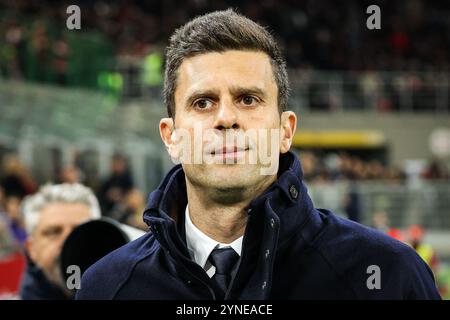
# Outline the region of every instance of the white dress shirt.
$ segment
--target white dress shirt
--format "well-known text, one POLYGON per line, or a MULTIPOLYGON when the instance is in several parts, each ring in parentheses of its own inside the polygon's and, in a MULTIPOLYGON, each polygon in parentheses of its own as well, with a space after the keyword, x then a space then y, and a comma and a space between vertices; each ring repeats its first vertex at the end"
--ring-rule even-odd
POLYGON ((197 264, 198 264, 205 270, 209 277, 212 277, 215 273, 215 268, 208 260, 209 255, 214 249, 219 248, 226 248, 230 247, 234 249, 239 256, 241 255, 243 236, 240 237, 231 243, 230 244, 226 244, 218 242, 205 234, 193 224, 190 218, 189 209, 186 205, 185 218, 185 222, 186 240, 188 249, 191 256, 197 264))

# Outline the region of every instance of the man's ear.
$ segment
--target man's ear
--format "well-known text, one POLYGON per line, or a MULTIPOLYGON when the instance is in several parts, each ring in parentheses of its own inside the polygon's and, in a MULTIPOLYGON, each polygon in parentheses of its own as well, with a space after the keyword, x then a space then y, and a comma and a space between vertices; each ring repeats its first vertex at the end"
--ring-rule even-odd
POLYGON ((297 122, 297 118, 294 112, 290 111, 286 111, 281 114, 280 135, 280 152, 285 153, 289 151, 291 146, 294 134, 295 134, 297 122))
POLYGON ((169 154, 172 158, 176 158, 174 147, 174 142, 172 138, 172 134, 174 133, 174 123, 173 118, 163 118, 160 120, 159 129, 161 138, 164 143, 169 154))

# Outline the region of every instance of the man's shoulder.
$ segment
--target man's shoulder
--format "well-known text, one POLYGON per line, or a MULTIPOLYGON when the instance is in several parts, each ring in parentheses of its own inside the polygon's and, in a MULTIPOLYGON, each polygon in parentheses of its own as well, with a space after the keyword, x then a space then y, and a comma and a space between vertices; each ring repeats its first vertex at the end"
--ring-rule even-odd
POLYGON ((151 255, 159 246, 151 232, 149 232, 139 238, 113 251, 102 258, 87 269, 82 276, 81 287, 76 296, 77 299, 113 299, 116 293, 129 277, 137 263, 151 255))
MULTIPOLYGON (((435 287, 433 274, 427 265, 411 247, 377 230, 335 215, 327 210, 319 209, 325 225, 323 233, 317 238, 315 245, 323 257, 341 279, 348 282, 357 293, 368 293, 368 281, 371 275, 379 273, 382 286, 393 296, 384 298, 394 298, 407 295, 411 297, 416 294, 418 298, 434 297, 435 287)), ((371 293, 382 293, 376 291, 369 288, 371 293)))
POLYGON ((420 258, 410 246, 391 237, 375 229, 338 216, 333 214, 327 210, 319 209, 324 218, 325 226, 323 234, 319 238, 318 246, 321 251, 327 257, 335 264, 346 268, 347 269, 355 264, 369 263, 374 264, 378 263, 383 264, 389 264, 395 267, 415 261, 420 258))
POLYGON ((328 210, 318 209, 322 215, 325 227, 323 233, 319 238, 322 246, 331 247, 334 254, 345 254, 352 252, 361 256, 373 256, 382 255, 383 257, 390 258, 405 254, 409 256, 415 252, 411 247, 375 229, 347 219, 338 216, 332 213, 328 210))

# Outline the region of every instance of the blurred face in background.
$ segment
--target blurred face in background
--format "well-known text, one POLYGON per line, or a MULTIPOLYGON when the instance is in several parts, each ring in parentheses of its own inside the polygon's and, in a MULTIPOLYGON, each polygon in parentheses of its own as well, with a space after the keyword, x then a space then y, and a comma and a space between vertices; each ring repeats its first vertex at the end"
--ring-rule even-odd
MULTIPOLYGON (((280 115, 278 104, 278 91, 269 57, 263 52, 230 50, 223 52, 210 52, 185 59, 179 68, 175 96, 176 114, 172 124, 167 119, 163 119, 160 126, 161 136, 170 150, 172 131, 180 129, 190 132, 190 136, 194 137, 195 126, 200 126, 203 134, 207 129, 211 136, 203 137, 202 154, 215 157, 220 161, 216 163, 182 163, 187 178, 192 185, 225 190, 239 188, 246 189, 260 186, 274 180, 275 172, 271 175, 262 175, 260 169, 266 165, 248 162, 249 154, 258 152, 258 147, 265 145, 265 154, 275 154, 277 162, 280 153, 288 152, 290 145, 290 139, 295 129, 296 119, 292 112, 286 112, 280 115), (237 137, 244 134, 251 129, 255 132, 261 129, 266 134, 257 136, 256 140, 250 141, 237 150, 235 143, 229 143, 223 137, 230 132, 237 137), (274 149, 270 140, 271 129, 279 130, 274 149), (223 162, 223 158, 246 158, 244 163, 223 162), (211 141, 215 141, 214 135, 219 138, 219 143, 211 145, 211 141), (262 140, 267 141, 261 145, 262 140)), ((198 143, 192 140, 191 147, 198 143)))
POLYGON ((111 170, 113 174, 121 174, 125 172, 127 168, 127 163, 124 158, 119 157, 115 157, 112 161, 111 170))
POLYGON ((28 239, 26 245, 31 259, 44 273, 49 280, 56 284, 63 285, 62 278, 60 274, 58 261, 62 246, 67 237, 72 231, 76 227, 82 223, 87 222, 91 217, 91 211, 87 204, 80 203, 51 203, 44 207, 40 210, 38 222, 28 239))
POLYGON ((21 214, 20 207, 21 201, 19 197, 14 196, 10 196, 5 199, 5 210, 9 218, 13 221, 17 223, 21 223, 21 214))
POLYGON ((125 201, 128 208, 141 212, 139 211, 144 208, 146 204, 145 202, 145 198, 143 194, 140 190, 134 189, 133 188, 126 196, 125 201))
POLYGON ((64 183, 79 183, 81 179, 80 178, 80 170, 77 168, 73 166, 67 166, 65 167, 64 167, 61 173, 61 178, 64 183))

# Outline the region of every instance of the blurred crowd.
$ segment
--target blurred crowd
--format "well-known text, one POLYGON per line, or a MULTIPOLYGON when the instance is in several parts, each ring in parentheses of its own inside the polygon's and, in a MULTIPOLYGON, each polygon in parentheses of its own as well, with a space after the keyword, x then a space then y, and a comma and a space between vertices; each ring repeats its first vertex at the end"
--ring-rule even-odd
MULTIPOLYGON (((407 174, 401 167, 394 165, 385 165, 380 161, 376 159, 364 160, 358 157, 344 152, 323 154, 319 152, 303 151, 301 157, 305 180, 311 182, 315 183, 337 181, 368 181, 379 180, 388 181, 394 183, 405 183, 407 179, 407 174)), ((447 181, 450 179, 450 175, 445 163, 438 159, 431 159, 420 173, 420 178, 427 180, 438 180, 447 181)))
MULTIPOLYGON (((142 216, 146 203, 146 195, 135 187, 125 158, 120 155, 115 155, 112 161, 111 170, 110 174, 97 184, 95 191, 100 204, 102 215, 116 220, 120 222, 144 230, 148 229, 142 220, 142 216)), ((3 159, 3 163, 0 169, 0 221, 7 225, 15 239, 18 243, 23 244, 27 236, 21 211, 21 203, 24 198, 37 192, 39 186, 35 181, 32 175, 19 160, 17 156, 13 155, 8 155, 3 159)), ((68 183, 70 184, 79 183, 83 184, 84 179, 82 170, 72 165, 63 167, 58 177, 54 179, 49 179, 47 183, 68 183)))
MULTIPOLYGON (((378 70, 441 71, 449 69, 450 27, 448 20, 450 4, 446 2, 415 0, 390 1, 382 0, 376 2, 382 9, 382 30, 371 31, 366 28, 366 9, 373 2, 352 0, 341 2, 326 0, 290 1, 225 0, 215 1, 197 0, 135 1, 75 1, 81 8, 82 32, 93 31, 110 44, 115 57, 127 56, 142 57, 152 51, 162 51, 172 31, 192 17, 209 11, 231 7, 268 27, 274 33, 285 52, 289 68, 364 71, 378 70)), ((33 77, 39 80, 49 80, 48 69, 52 72, 51 81, 65 83, 70 61, 81 60, 88 61, 87 57, 76 56, 84 53, 71 48, 72 43, 67 39, 66 20, 68 16, 65 9, 72 3, 37 0, 0 0, 0 72, 16 78, 33 77)), ((103 52, 97 52, 88 59, 102 57, 103 52)))
MULTIPOLYGON (((0 168, 0 299, 65 299, 70 298, 73 292, 66 291, 60 272, 60 255, 64 242, 75 227, 89 220, 103 216, 111 219, 120 225, 127 225, 135 228, 134 233, 147 231, 147 226, 143 221, 143 214, 146 204, 146 198, 143 192, 135 187, 126 159, 117 153, 112 159, 110 174, 93 186, 87 187, 83 184, 88 181, 80 168, 70 165, 64 166, 56 177, 49 178, 42 186, 33 178, 33 174, 23 165, 15 154, 4 155, 0 168), (61 211, 64 211, 65 217, 61 218, 61 211)), ((93 254, 86 254, 88 260, 93 254)), ((90 246, 98 245, 93 242, 90 246)))

